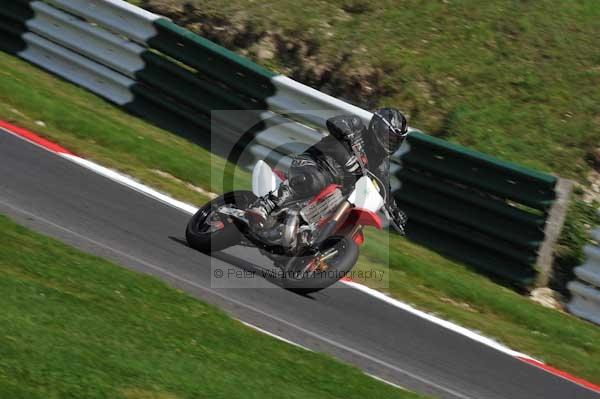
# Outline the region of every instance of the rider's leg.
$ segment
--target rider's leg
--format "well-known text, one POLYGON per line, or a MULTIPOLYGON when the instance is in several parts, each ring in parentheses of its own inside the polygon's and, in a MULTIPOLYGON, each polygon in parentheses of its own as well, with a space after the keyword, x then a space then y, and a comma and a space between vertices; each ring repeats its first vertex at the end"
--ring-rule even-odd
POLYGON ((272 193, 258 199, 252 207, 246 211, 246 216, 254 223, 260 225, 266 220, 267 216, 275 210, 281 207, 287 202, 292 199, 298 199, 308 198, 319 193, 322 190, 333 180, 332 176, 317 165, 313 160, 302 155, 298 155, 293 161, 291 166, 288 180, 281 184, 276 194, 272 193))
POLYGON ((289 180, 285 180, 279 187, 276 194, 273 192, 257 199, 255 203, 246 212, 246 217, 256 225, 264 223, 268 215, 276 209, 282 206, 287 201, 295 195, 289 184, 289 180))

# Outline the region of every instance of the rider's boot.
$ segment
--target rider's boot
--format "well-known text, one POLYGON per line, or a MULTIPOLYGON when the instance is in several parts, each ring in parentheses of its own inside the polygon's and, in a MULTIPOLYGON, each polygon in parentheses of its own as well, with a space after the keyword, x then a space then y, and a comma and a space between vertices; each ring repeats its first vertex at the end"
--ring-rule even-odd
POLYGON ((252 227, 264 227, 268 217, 274 210, 278 208, 291 198, 293 194, 291 187, 290 188, 286 181, 279 186, 277 194, 271 193, 257 199, 255 203, 251 207, 246 210, 245 215, 252 227))

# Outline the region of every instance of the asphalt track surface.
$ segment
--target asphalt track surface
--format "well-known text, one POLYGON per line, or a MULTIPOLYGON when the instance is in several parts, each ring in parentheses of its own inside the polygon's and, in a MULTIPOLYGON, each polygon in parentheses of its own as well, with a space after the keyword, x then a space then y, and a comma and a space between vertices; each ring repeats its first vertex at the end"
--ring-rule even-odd
POLYGON ((261 284, 270 288, 242 289, 237 288, 219 289, 211 288, 211 263, 226 270, 240 266, 246 268, 251 253, 238 250, 212 259, 187 247, 184 242, 184 231, 189 215, 94 173, 54 154, 0 130, 0 212, 33 229, 56 238, 83 250, 109 259, 123 266, 159 277, 203 300, 215 304, 237 318, 316 351, 325 352, 361 368, 366 372, 414 391, 442 398, 580 399, 600 397, 596 393, 390 305, 352 288, 336 287, 308 296, 300 296, 277 287, 266 281, 261 284))

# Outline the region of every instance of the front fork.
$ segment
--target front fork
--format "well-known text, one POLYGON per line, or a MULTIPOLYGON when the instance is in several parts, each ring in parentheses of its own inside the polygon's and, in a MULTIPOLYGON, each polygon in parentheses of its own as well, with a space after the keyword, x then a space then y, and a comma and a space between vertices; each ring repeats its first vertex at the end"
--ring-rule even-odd
POLYGON ((343 217, 347 215, 347 211, 350 209, 351 205, 349 201, 344 201, 339 207, 336 212, 330 220, 326 222, 325 226, 320 230, 319 234, 316 239, 313 243, 313 245, 318 245, 331 236, 337 229, 339 224, 343 217))
MULTIPOLYGON (((328 266, 327 261, 332 258, 338 254, 338 250, 333 248, 326 249, 317 256, 311 264, 307 265, 306 271, 318 271, 323 272, 327 270, 328 266)), ((363 226, 357 224, 353 226, 351 230, 345 235, 352 240, 356 242, 356 238, 362 231, 363 226)))

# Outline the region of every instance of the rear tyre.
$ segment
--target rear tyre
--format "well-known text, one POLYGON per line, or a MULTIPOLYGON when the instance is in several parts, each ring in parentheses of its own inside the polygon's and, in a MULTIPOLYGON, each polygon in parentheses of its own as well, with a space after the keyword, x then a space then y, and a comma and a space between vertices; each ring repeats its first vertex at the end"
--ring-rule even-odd
POLYGON ((311 263, 315 261, 314 255, 310 254, 301 255, 290 259, 284 267, 283 287, 294 292, 302 294, 306 294, 322 290, 332 285, 339 280, 347 275, 357 261, 359 256, 359 249, 355 242, 344 236, 332 236, 321 243, 320 247, 322 253, 332 250, 337 251, 337 254, 325 261, 326 267, 324 271, 320 266, 316 271, 310 271, 311 263))
POLYGON ((186 228, 186 239, 189 246, 202 252, 206 253, 217 252, 239 243, 241 239, 241 233, 235 224, 231 220, 220 215, 215 215, 216 209, 225 205, 245 209, 256 200, 256 196, 250 191, 233 191, 225 194, 214 199, 199 209, 196 213, 190 220, 186 228))

